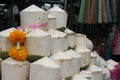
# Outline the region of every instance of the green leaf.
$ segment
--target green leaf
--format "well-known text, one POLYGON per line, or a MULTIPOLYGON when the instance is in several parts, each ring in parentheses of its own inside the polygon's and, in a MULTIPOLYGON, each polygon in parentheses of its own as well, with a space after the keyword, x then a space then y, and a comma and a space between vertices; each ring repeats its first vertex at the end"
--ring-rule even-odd
POLYGON ((62 28, 57 28, 58 31, 64 32, 66 29, 65 27, 60 27, 62 28))
POLYGON ((32 62, 34 62, 44 57, 42 56, 34 55, 30 55, 27 57, 27 61, 32 62))
POLYGON ((72 47, 68 47, 68 50, 73 49, 71 50, 75 50, 76 46, 72 47))
POLYGON ((72 76, 65 78, 65 80, 72 80, 72 76))
POLYGON ((2 52, 0 52, 0 58, 4 59, 3 60, 9 57, 8 52, 6 51, 2 52))

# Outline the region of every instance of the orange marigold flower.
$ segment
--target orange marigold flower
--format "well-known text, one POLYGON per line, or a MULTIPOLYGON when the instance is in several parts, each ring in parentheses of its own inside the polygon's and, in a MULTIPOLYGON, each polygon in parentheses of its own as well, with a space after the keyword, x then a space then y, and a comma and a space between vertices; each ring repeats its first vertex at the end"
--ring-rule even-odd
POLYGON ((26 34, 22 31, 18 30, 14 30, 14 31, 10 33, 9 38, 13 44, 17 44, 15 43, 20 42, 20 44, 24 44, 23 43, 26 37, 26 34))
POLYGON ((23 61, 26 60, 27 56, 28 58, 28 53, 25 47, 24 46, 20 46, 21 48, 19 51, 15 45, 14 47, 10 49, 9 54, 9 56, 17 60, 23 61))

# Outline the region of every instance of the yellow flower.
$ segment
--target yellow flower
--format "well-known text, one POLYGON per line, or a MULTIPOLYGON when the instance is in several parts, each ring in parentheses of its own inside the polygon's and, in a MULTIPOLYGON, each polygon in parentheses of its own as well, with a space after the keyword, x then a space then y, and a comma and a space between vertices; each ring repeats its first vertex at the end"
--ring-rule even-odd
POLYGON ((19 51, 15 45, 11 50, 10 48, 9 55, 10 56, 15 59, 18 60, 22 61, 26 60, 27 56, 28 58, 28 53, 25 47, 24 46, 20 46, 21 48, 19 51))
POLYGON ((14 30, 14 31, 10 33, 9 38, 12 42, 13 44, 17 44, 15 43, 20 42, 20 44, 24 44, 23 43, 26 37, 26 34, 22 31, 18 30, 14 30))

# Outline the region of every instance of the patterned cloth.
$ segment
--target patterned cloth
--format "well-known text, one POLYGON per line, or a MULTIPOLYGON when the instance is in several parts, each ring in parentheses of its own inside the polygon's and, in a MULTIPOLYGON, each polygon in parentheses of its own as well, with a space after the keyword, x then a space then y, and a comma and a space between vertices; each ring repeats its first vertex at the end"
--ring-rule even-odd
POLYGON ((119 5, 120 1, 120 0, 81 0, 81 4, 79 13, 79 17, 78 22, 80 23, 95 24, 108 23, 110 22, 115 23, 119 22, 120 18, 119 20, 120 16, 120 9, 119 11, 120 3, 119 5))

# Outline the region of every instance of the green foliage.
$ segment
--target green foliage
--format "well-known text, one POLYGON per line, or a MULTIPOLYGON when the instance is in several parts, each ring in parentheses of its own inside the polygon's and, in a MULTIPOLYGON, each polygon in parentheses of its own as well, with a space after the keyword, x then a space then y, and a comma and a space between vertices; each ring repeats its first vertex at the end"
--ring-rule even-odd
POLYGON ((65 78, 65 80, 72 80, 72 79, 71 75, 70 77, 65 78))
POLYGON ((27 57, 27 61, 32 62, 34 62, 44 57, 42 56, 34 55, 30 55, 27 57))
POLYGON ((58 31, 64 32, 66 29, 65 27, 60 27, 62 28, 57 28, 58 31))
POLYGON ((0 58, 4 59, 3 60, 9 57, 8 52, 6 51, 2 52, 0 52, 0 58))

